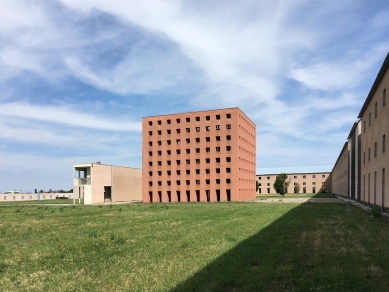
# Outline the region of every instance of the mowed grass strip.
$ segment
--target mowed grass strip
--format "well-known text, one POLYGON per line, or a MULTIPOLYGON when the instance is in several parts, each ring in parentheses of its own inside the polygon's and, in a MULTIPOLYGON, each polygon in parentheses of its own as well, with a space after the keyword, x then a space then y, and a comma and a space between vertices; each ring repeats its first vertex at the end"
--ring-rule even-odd
POLYGON ((282 196, 278 194, 277 194, 257 195, 256 197, 257 199, 276 198, 281 198, 279 199, 286 198, 336 198, 330 193, 301 193, 297 194, 293 193, 289 193, 282 196))
POLYGON ((383 220, 353 207, 349 213, 343 204, 271 204, 245 203, 191 204, 139 204, 99 206, 53 207, 34 206, 0 207, 0 291, 218 291, 386 291, 389 283, 388 267, 389 227, 383 220))

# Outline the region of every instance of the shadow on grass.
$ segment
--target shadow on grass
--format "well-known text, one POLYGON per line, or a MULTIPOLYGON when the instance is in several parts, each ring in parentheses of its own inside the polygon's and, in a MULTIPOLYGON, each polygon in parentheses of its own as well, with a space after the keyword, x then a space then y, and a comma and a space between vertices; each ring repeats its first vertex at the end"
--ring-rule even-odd
POLYGON ((387 291, 388 283, 389 258, 386 248, 389 242, 384 236, 388 236, 388 225, 377 219, 371 218, 365 213, 354 207, 351 212, 346 211, 345 204, 321 204, 307 203, 298 206, 256 234, 241 242, 198 272, 171 290, 175 292, 184 291, 387 291), (376 245, 379 241, 383 241, 383 246, 376 245))

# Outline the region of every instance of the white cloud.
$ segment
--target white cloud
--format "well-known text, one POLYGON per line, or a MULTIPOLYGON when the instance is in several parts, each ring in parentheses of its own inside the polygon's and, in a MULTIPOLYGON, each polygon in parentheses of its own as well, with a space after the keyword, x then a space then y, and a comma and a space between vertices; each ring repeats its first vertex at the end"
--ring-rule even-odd
POLYGON ((141 122, 134 122, 126 120, 116 119, 109 119, 105 117, 90 114, 80 111, 78 111, 68 105, 64 106, 34 105, 28 103, 16 102, 0 104, 0 114, 4 116, 24 118, 41 121, 61 124, 81 128, 88 128, 100 130, 121 131, 134 131, 141 132, 141 122))

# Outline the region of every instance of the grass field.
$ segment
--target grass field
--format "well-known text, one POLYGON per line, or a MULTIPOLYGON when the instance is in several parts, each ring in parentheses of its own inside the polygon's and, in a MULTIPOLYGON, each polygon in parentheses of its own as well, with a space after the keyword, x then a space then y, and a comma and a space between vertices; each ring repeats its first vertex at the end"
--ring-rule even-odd
POLYGON ((332 194, 328 193, 305 193, 295 194, 293 193, 289 194, 289 193, 282 196, 278 194, 259 195, 255 196, 258 198, 282 198, 334 198, 334 196, 332 194))
POLYGON ((0 291, 7 291, 331 291, 386 291, 389 284, 389 225, 380 218, 375 218, 353 206, 350 212, 345 210, 345 204, 301 204, 220 203, 216 204, 182 203, 178 204, 139 204, 100 206, 53 207, 37 206, 0 206, 0 291))
MULTIPOLYGON (((6 201, 0 202, 0 206, 3 205, 15 205, 19 206, 26 205, 32 205, 51 204, 73 204, 73 199, 51 199, 47 200, 40 200, 12 201, 6 201)), ((75 203, 78 204, 78 199, 77 200, 76 198, 75 203)), ((83 204, 83 198, 81 201, 81 204, 83 204)))

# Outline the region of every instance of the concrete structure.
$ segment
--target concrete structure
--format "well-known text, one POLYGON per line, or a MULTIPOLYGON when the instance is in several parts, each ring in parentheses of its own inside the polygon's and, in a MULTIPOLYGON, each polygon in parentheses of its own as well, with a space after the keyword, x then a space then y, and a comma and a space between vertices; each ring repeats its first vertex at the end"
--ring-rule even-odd
POLYGON ((142 169, 108 165, 106 165, 99 163, 79 164, 73 165, 74 173, 75 173, 73 190, 75 198, 84 198, 84 204, 91 204, 109 202, 122 202, 142 200, 142 169))
POLYGON ((238 108, 224 109, 157 116, 147 117, 142 118, 142 156, 143 182, 143 202, 193 202, 238 201, 255 199, 256 141, 256 125, 238 108))
POLYGON ((25 193, 25 194, 18 192, 20 193, 12 193, 0 194, 0 202, 19 201, 24 201, 41 200, 45 200, 56 199, 56 197, 62 197, 73 198, 73 193, 25 193))
MULTIPOLYGON (((331 181, 330 172, 322 172, 318 173, 294 173, 288 174, 288 181, 290 182, 288 188, 287 193, 294 193, 294 187, 297 183, 300 185, 300 189, 299 193, 318 193, 323 191, 321 190, 327 191, 331 190, 331 181)), ((257 174, 257 180, 259 184, 258 193, 263 195, 272 194, 276 193, 273 186, 275 181, 278 174, 257 174)))
POLYGON ((389 202, 388 178, 389 158, 386 152, 386 138, 389 133, 389 113, 386 100, 387 94, 389 87, 389 54, 388 54, 379 72, 367 97, 358 116, 359 121, 355 123, 348 136, 347 151, 344 146, 332 172, 333 178, 334 192, 340 195, 366 203, 370 205, 377 205, 384 209, 389 207, 389 202), (347 192, 345 189, 345 173, 347 173, 347 192))

